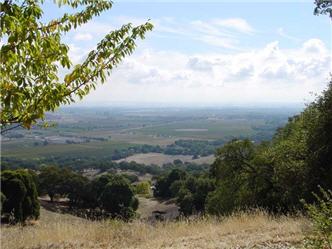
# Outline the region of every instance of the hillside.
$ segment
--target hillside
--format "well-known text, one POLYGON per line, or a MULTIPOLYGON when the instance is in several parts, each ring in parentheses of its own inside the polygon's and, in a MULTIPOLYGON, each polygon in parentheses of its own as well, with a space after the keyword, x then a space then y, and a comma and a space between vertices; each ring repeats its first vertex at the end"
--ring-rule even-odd
POLYGON ((270 217, 263 212, 245 213, 230 216, 219 221, 215 219, 203 219, 192 221, 185 221, 152 224, 139 221, 127 224, 118 221, 96 222, 86 220, 69 215, 55 213, 41 209, 41 218, 36 224, 24 227, 14 226, 10 227, 4 226, 1 232, 1 248, 5 249, 26 248, 50 249, 61 248, 132 248, 202 248, 206 249, 211 248, 296 248, 300 246, 304 233, 308 227, 307 221, 302 217, 294 218, 284 216, 276 218, 270 217))

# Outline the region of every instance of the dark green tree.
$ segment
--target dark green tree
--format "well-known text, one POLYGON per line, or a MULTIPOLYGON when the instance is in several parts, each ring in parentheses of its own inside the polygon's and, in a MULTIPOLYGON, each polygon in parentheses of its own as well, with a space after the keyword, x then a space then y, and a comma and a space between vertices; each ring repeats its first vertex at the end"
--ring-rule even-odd
POLYGON ((134 197, 134 192, 131 187, 129 181, 122 176, 114 175, 109 178, 109 181, 104 187, 99 198, 99 202, 102 208, 104 208, 107 212, 111 214, 112 217, 120 217, 126 219, 132 218, 135 214, 135 211, 138 207, 138 200, 134 197))
POLYGON ((5 197, 1 211, 1 215, 9 215, 13 214, 13 222, 23 222, 27 219, 31 218, 36 219, 39 217, 39 213, 40 207, 38 199, 36 187, 31 175, 27 171, 23 170, 17 170, 13 171, 7 170, 2 172, 1 173, 1 191, 5 197))
POLYGON ((6 197, 1 191, 0 193, 0 213, 2 213, 2 211, 1 211, 3 207, 3 205, 6 199, 6 197))
POLYGON ((85 177, 81 175, 75 173, 71 173, 70 179, 69 177, 64 184, 66 184, 67 188, 67 197, 69 198, 70 204, 71 205, 80 206, 84 205, 84 199, 88 190, 88 179, 85 177))
POLYGON ((307 179, 310 185, 309 190, 311 192, 317 192, 320 190, 316 187, 319 185, 324 189, 332 189, 332 79, 331 79, 327 88, 319 98, 309 107, 310 113, 313 118, 311 118, 308 130, 308 135, 307 144, 309 156, 308 157, 309 171, 307 179))
POLYGON ((40 194, 47 194, 50 198, 51 202, 53 202, 56 194, 60 195, 63 191, 63 185, 62 185, 64 180, 63 175, 60 168, 53 166, 45 166, 40 169, 40 173, 38 177, 39 179, 39 184, 40 194))
POLYGON ((179 207, 179 211, 185 216, 192 215, 195 209, 194 202, 194 198, 192 194, 188 191, 180 191, 180 196, 178 202, 179 207))
POLYGON ((332 1, 330 0, 315 0, 315 4, 316 6, 314 10, 314 14, 316 15, 323 14, 328 14, 332 19, 332 1))
POLYGON ((174 197, 171 190, 171 186, 174 182, 178 180, 182 180, 186 178, 186 172, 182 170, 178 169, 174 169, 169 172, 169 173, 158 177, 155 185, 154 196, 158 197, 167 198, 174 197))
MULTIPOLYGON (((176 194, 178 204, 180 208, 180 212, 185 215, 190 215, 194 213, 205 213, 205 207, 206 199, 209 193, 213 191, 215 187, 214 180, 207 177, 201 176, 189 176, 185 180, 179 181, 174 182, 177 183, 181 183, 178 190, 176 194)), ((175 184, 173 183, 172 187, 175 184)))

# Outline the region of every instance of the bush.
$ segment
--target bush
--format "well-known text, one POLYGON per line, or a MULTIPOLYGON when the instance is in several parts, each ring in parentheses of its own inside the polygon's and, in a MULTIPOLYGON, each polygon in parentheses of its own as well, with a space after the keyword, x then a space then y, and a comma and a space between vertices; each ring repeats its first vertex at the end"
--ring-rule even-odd
POLYGON ((151 186, 150 182, 146 181, 141 181, 143 182, 139 182, 136 186, 135 189, 135 193, 139 195, 141 195, 147 197, 151 197, 151 186))
POLYGON ((332 249, 332 191, 330 190, 326 191, 320 187, 321 197, 315 194, 314 195, 317 200, 317 204, 308 204, 304 203, 304 205, 307 210, 308 215, 313 225, 313 229, 310 234, 306 237, 305 242, 305 247, 307 248, 328 249, 332 249))
POLYGON ((1 212, 4 203, 6 199, 6 197, 1 191, 0 194, 0 211, 2 214, 2 210, 1 212))
POLYGON ((100 206, 113 217, 117 217, 122 218, 126 220, 131 218, 135 215, 135 211, 138 207, 138 200, 135 198, 134 193, 127 179, 122 176, 116 175, 109 175, 108 178, 102 178, 104 185, 106 182, 106 185, 102 186, 97 182, 97 183, 102 189, 101 193, 98 199, 100 206))
POLYGON ((1 205, 2 203, 1 212, 1 217, 6 216, 10 218, 10 221, 14 223, 19 222, 23 222, 29 218, 37 219, 39 217, 40 207, 37 193, 36 186, 31 175, 27 171, 21 170, 9 171, 11 170, 6 170, 1 173, 1 205))
POLYGON ((130 182, 131 183, 138 182, 139 180, 138 176, 134 174, 120 174, 124 177, 127 178, 130 182))
POLYGON ((154 195, 155 197, 168 198, 174 197, 174 196, 171 190, 171 186, 175 181, 182 180, 186 178, 186 172, 182 170, 178 169, 172 169, 168 174, 164 175, 158 177, 156 182, 155 187, 154 195))

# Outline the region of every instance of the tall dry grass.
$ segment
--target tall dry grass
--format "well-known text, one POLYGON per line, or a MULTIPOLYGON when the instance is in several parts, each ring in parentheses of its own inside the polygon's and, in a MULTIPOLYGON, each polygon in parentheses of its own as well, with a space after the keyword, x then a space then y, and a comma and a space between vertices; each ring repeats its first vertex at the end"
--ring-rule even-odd
POLYGON ((1 230, 1 249, 30 248, 143 248, 200 248, 204 249, 215 248, 292 248, 300 243, 303 238, 303 231, 307 226, 306 220, 301 217, 294 218, 285 216, 274 218, 261 211, 246 213, 239 213, 223 219, 204 218, 191 221, 186 220, 175 222, 170 222, 151 224, 140 221, 135 221, 131 223, 125 223, 118 221, 110 221, 94 222, 74 217, 69 215, 57 214, 42 210, 41 219, 36 225, 23 227, 17 226, 3 226, 1 230))

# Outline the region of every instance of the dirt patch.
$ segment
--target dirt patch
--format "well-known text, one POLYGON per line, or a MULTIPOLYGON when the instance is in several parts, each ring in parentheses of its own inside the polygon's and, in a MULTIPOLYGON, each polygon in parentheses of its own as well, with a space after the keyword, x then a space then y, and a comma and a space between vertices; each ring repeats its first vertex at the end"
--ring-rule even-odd
POLYGON ((160 218, 166 220, 173 220, 178 217, 179 213, 177 205, 176 205, 174 200, 162 201, 160 201, 154 198, 149 198, 139 197, 139 207, 137 211, 140 215, 140 219, 150 221, 156 221, 156 219, 160 219, 158 217, 158 212, 161 213, 160 218))
POLYGON ((137 163, 144 164, 148 165, 153 164, 160 166, 167 163, 172 163, 174 160, 179 159, 184 162, 189 162, 198 164, 202 164, 205 163, 209 164, 213 163, 214 159, 214 156, 212 155, 204 157, 201 157, 197 159, 192 159, 192 156, 188 155, 167 155, 159 153, 148 153, 142 154, 144 153, 140 154, 136 154, 123 159, 117 160, 116 162, 126 161, 127 162, 135 161, 137 163))

